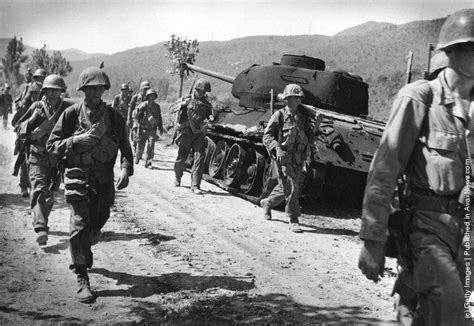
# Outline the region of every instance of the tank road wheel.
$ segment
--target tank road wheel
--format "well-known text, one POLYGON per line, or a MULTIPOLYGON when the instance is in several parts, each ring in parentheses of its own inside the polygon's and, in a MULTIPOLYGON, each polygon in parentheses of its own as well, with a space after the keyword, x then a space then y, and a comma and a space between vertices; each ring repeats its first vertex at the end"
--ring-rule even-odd
POLYGON ((209 165, 211 158, 216 146, 215 142, 210 138, 208 137, 206 137, 206 141, 207 141, 205 152, 204 167, 204 171, 209 171, 209 165))
POLYGON ((241 187, 242 191, 246 194, 256 194, 261 190, 263 182, 263 177, 265 165, 265 161, 263 155, 257 152, 254 148, 250 148, 247 152, 247 155, 243 165, 242 165, 240 178, 241 182, 241 187))
POLYGON ((243 163, 246 159, 247 152, 239 145, 235 143, 230 148, 224 163, 224 181, 227 186, 235 188, 239 188, 240 182, 241 170, 243 163))
POLYGON ((209 176, 213 178, 219 178, 222 176, 224 168, 224 164, 225 160, 228 150, 228 144, 223 140, 221 140, 217 142, 209 163, 209 176))

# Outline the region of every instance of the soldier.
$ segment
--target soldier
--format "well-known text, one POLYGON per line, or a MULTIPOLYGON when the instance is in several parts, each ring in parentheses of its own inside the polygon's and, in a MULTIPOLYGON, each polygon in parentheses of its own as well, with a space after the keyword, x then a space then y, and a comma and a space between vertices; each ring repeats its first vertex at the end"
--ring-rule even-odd
POLYGON ((26 82, 21 84, 19 88, 19 94, 15 100, 15 104, 19 103, 28 92, 28 89, 30 84, 33 80, 33 73, 31 72, 31 68, 29 68, 28 67, 27 72, 25 75, 26 82))
POLYGON ((137 151, 137 146, 139 138, 138 131, 138 126, 136 120, 136 113, 135 108, 144 101, 146 101, 146 94, 147 90, 151 88, 149 81, 143 81, 140 85, 140 93, 134 95, 131 100, 127 117, 127 122, 128 126, 132 129, 132 135, 133 151, 136 155, 137 151))
POLYGON ((97 243, 100 232, 110 215, 110 208, 113 204, 115 199, 114 178, 114 166, 119 149, 121 153, 121 172, 116 184, 117 189, 125 188, 128 184, 129 178, 133 173, 133 157, 129 141, 126 136, 125 121, 119 113, 100 99, 105 91, 110 88, 109 79, 105 72, 96 67, 90 67, 82 71, 79 78, 77 90, 83 92, 85 96, 83 101, 66 109, 57 122, 46 145, 48 152, 54 155, 65 157, 65 170, 64 174, 65 196, 71 210, 70 248, 72 260, 70 267, 77 276, 78 288, 77 297, 80 302, 87 303, 93 302, 95 298, 91 290, 87 270, 93 266, 93 258, 91 246, 97 243))
MULTIPOLYGON (((131 99, 131 95, 130 90, 128 84, 122 84, 120 90, 120 94, 119 94, 114 97, 113 104, 113 108, 117 110, 122 116, 125 120, 127 120, 129 107, 131 99)), ((127 124, 127 139, 129 136, 129 128, 127 124)))
POLYGON ((10 92, 11 87, 7 82, 4 87, 3 95, 2 93, 0 96, 0 112, 2 113, 3 119, 3 128, 8 131, 8 114, 13 112, 12 111, 12 103, 13 101, 10 92))
POLYGON ((157 92, 153 89, 149 89, 146 93, 146 101, 141 103, 136 109, 137 113, 136 118, 138 125, 138 134, 139 138, 138 143, 138 148, 135 159, 135 164, 138 164, 143 154, 145 143, 147 144, 146 149, 145 166, 146 168, 151 167, 154 154, 155 143, 157 136, 157 129, 159 129, 161 134, 163 134, 162 118, 160 106, 155 101, 157 97, 157 92))
POLYGON ((264 132, 263 138, 263 142, 273 160, 278 172, 278 184, 272 191, 269 196, 261 201, 261 205, 264 211, 264 219, 271 220, 271 209, 277 206, 286 200, 285 212, 290 221, 290 230, 294 232, 302 232, 299 222, 300 210, 299 199, 302 174, 306 168, 306 162, 309 158, 310 150, 310 145, 313 141, 312 124, 308 109, 301 104, 301 100, 304 95, 302 88, 296 84, 287 84, 281 96, 287 103, 284 109, 279 110, 272 115, 264 132))
POLYGON ((29 176, 32 187, 31 188, 30 205, 33 217, 33 226, 36 233, 36 240, 39 245, 46 245, 48 238, 48 218, 53 206, 54 200, 54 192, 59 185, 60 175, 57 166, 58 157, 54 155, 50 155, 46 150, 46 142, 56 122, 59 118, 63 111, 74 103, 61 100, 60 95, 66 88, 64 81, 60 76, 53 74, 46 77, 43 85, 41 89, 45 94, 40 101, 35 101, 19 121, 19 134, 21 138, 27 137, 29 146, 28 154, 29 172, 29 176))
MULTIPOLYGON (((11 121, 13 127, 17 135, 15 143, 15 154, 21 155, 25 155, 27 152, 18 153, 21 146, 20 142, 23 141, 20 136, 19 132, 20 132, 19 120, 23 117, 33 103, 38 100, 42 86, 39 82, 33 82, 28 85, 27 89, 27 93, 17 105, 16 112, 11 121)), ((21 190, 21 196, 25 198, 29 196, 28 188, 30 188, 29 172, 28 171, 27 159, 24 159, 20 167, 19 185, 21 190)))
POLYGON ((183 101, 180 108, 177 119, 178 124, 176 142, 179 148, 177 157, 174 165, 175 177, 175 186, 180 186, 183 173, 185 168, 185 164, 191 149, 193 150, 194 158, 191 173, 191 191, 196 194, 202 194, 200 187, 203 172, 206 141, 205 136, 210 123, 214 121, 212 106, 208 101, 206 97, 206 92, 211 92, 211 84, 206 80, 201 78, 196 81, 192 96, 186 97, 183 101))
POLYGON ((474 94, 474 9, 464 9, 449 16, 441 27, 438 46, 448 57, 448 66, 432 81, 418 81, 408 85, 400 90, 393 104, 391 114, 369 172, 364 197, 360 238, 365 242, 360 253, 358 266, 367 278, 376 282, 384 270, 384 243, 387 237, 387 226, 391 200, 399 175, 405 171, 408 183, 407 201, 410 209, 410 218, 406 233, 409 249, 405 259, 412 265, 413 285, 418 297, 418 307, 413 321, 413 325, 470 325, 470 318, 464 318, 464 278, 468 273, 464 263, 470 260, 469 254, 463 258, 463 236, 465 223, 469 226, 469 209, 464 197, 469 197, 469 182, 472 175, 465 173, 473 170, 469 158, 474 148, 472 141, 474 125, 471 119, 474 94))

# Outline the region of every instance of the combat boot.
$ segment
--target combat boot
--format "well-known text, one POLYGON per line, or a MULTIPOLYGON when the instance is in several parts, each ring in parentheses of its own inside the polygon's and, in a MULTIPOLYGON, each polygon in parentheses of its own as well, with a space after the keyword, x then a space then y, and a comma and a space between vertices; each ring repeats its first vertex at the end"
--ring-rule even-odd
POLYGON ((84 266, 79 266, 74 269, 74 271, 77 276, 77 283, 78 289, 76 295, 76 297, 80 303, 92 303, 95 301, 95 297, 91 290, 88 276, 86 267, 84 266))
POLYGON ((268 201, 264 199, 260 201, 260 204, 263 209, 264 213, 264 219, 266 220, 270 220, 272 219, 271 210, 270 206, 268 205, 268 201))
POLYGON ((303 231, 298 222, 290 222, 289 227, 290 230, 295 233, 299 233, 303 232, 303 231))
POLYGON ((21 187, 21 197, 25 198, 29 196, 29 192, 27 187, 21 187))
POLYGON ((174 185, 177 187, 179 187, 181 183, 181 180, 179 178, 175 178, 174 185))
POLYGON ((36 237, 36 242, 39 244, 37 245, 43 246, 47 244, 48 238, 48 232, 44 230, 40 230, 39 232, 38 230, 36 237))

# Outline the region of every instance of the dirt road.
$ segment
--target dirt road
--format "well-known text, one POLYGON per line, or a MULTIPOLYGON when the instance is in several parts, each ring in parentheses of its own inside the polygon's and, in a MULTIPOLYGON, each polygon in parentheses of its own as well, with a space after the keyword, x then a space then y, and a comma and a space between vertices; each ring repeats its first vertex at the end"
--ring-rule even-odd
POLYGON ((128 188, 118 192, 112 215, 105 227, 102 240, 93 249, 95 260, 90 273, 92 289, 98 297, 94 304, 86 305, 75 301, 75 276, 68 269, 69 260, 68 233, 69 211, 61 190, 57 193, 55 206, 50 218, 50 237, 47 245, 41 248, 36 244, 27 200, 19 195, 18 180, 11 175, 14 159, 12 154, 13 132, 0 130, 0 249, 0 325, 74 323, 130 323, 184 325, 213 325, 262 324, 267 325, 394 324, 390 291, 394 279, 395 263, 389 260, 384 280, 375 285, 362 276, 356 266, 360 242, 357 236, 359 225, 358 212, 330 207, 307 208, 301 220, 305 233, 292 234, 282 212, 275 212, 273 221, 263 221, 261 208, 205 182, 203 184, 204 195, 194 195, 189 191, 190 175, 185 173, 182 187, 174 187, 172 170, 177 148, 164 146, 167 140, 157 142, 156 156, 151 170, 138 165, 128 188))

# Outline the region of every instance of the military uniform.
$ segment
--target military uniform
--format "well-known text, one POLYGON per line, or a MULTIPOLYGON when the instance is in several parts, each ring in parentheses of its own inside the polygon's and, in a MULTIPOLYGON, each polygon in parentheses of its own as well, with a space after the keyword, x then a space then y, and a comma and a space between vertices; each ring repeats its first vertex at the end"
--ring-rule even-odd
POLYGON ((264 132, 263 138, 263 142, 269 152, 273 154, 274 165, 278 172, 278 184, 266 199, 262 200, 262 206, 272 208, 277 206, 286 200, 285 211, 291 223, 297 224, 300 213, 299 197, 302 174, 306 161, 309 157, 310 153, 310 145, 313 141, 313 137, 311 120, 304 107, 300 105, 297 109, 295 115, 291 114, 287 106, 272 115, 264 132))
POLYGON ((138 148, 136 153, 135 162, 137 165, 142 156, 146 145, 145 166, 149 166, 154 156, 154 152, 155 142, 157 138, 157 130, 159 129, 162 134, 163 132, 162 119, 160 106, 156 102, 149 103, 146 101, 140 104, 137 108, 136 121, 137 125, 136 132, 138 136, 138 148))
POLYGON ((197 100, 195 96, 191 96, 184 99, 177 117, 178 125, 176 143, 179 147, 177 157, 174 166, 176 180, 180 181, 184 171, 186 161, 192 148, 194 155, 194 159, 191 171, 191 189, 200 189, 204 165, 204 159, 206 143, 205 137, 207 132, 207 127, 209 119, 213 114, 212 110, 212 106, 205 97, 197 100))
POLYGON ((465 185, 465 164, 468 154, 466 139, 466 130, 473 136, 474 126, 468 115, 470 104, 457 99, 445 82, 445 70, 432 82, 421 81, 405 86, 399 93, 395 101, 379 147, 370 168, 364 198, 360 236, 362 240, 385 241, 387 220, 391 209, 391 203, 398 176, 406 170, 409 187, 408 202, 412 213, 409 236, 413 264, 413 286, 418 295, 420 307, 415 318, 415 324, 423 319, 428 325, 463 325, 464 277, 462 241, 464 229, 463 224, 464 215, 458 204, 458 198, 465 185))
POLYGON ((64 110, 73 103, 59 100, 55 108, 49 106, 45 96, 39 101, 35 102, 26 113, 19 122, 20 128, 20 135, 26 135, 29 139, 29 148, 28 152, 29 174, 31 185, 30 205, 33 215, 33 225, 35 232, 48 231, 48 218, 53 206, 54 201, 53 184, 56 180, 59 172, 56 167, 58 157, 50 154, 46 151, 46 142, 56 122, 64 110), (30 123, 29 118, 34 114, 38 115, 36 119, 30 123))
POLYGON ((119 149, 121 153, 121 167, 129 170, 129 175, 133 175, 133 157, 129 142, 126 136, 125 121, 121 115, 103 102, 101 102, 98 112, 93 112, 82 102, 67 109, 57 123, 48 141, 47 147, 49 152, 55 155, 65 156, 65 191, 66 199, 72 209, 71 220, 70 242, 72 259, 71 269, 77 266, 92 267, 93 259, 91 249, 91 233, 100 231, 110 216, 110 207, 114 202, 115 196, 113 167, 119 149), (99 143, 90 148, 84 148, 79 145, 73 145, 73 137, 89 131, 95 133, 100 139, 99 143))
POLYGON ((13 101, 12 96, 6 89, 1 96, 0 94, 0 113, 2 114, 3 118, 3 125, 4 129, 8 129, 8 114, 13 112, 12 111, 12 105, 13 101))
POLYGON ((139 126, 136 118, 137 112, 136 108, 139 105, 143 102, 146 101, 146 97, 141 94, 135 94, 131 99, 129 108, 128 113, 127 123, 130 128, 132 128, 132 139, 133 151, 136 155, 137 151, 137 147, 139 139, 139 129, 138 131, 139 126))

